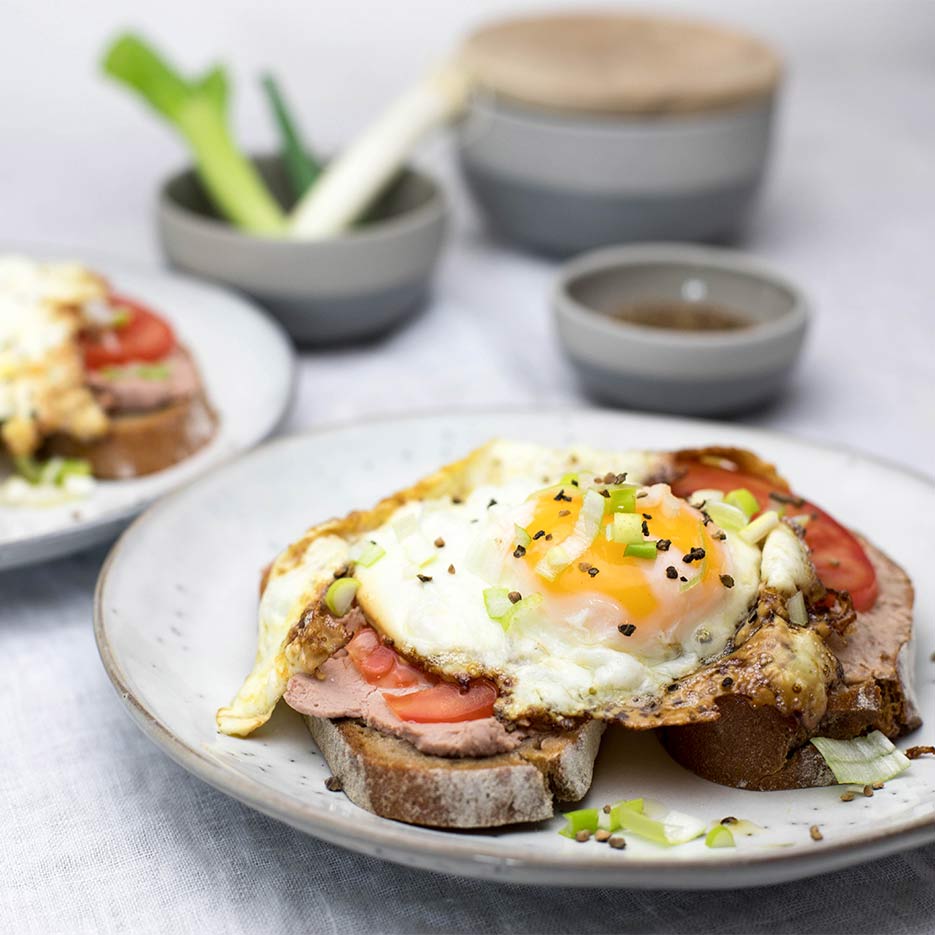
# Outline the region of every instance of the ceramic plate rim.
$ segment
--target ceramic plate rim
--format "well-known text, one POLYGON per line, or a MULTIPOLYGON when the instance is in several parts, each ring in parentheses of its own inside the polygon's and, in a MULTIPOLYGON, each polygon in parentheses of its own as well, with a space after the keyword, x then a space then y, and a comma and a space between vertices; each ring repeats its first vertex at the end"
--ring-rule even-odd
MULTIPOLYGON (((1 241, 0 253, 20 252, 26 255, 36 255, 41 259, 52 256, 73 257, 92 266, 113 264, 117 267, 141 274, 169 278, 197 288, 216 292, 243 305, 262 319, 276 334, 287 353, 290 369, 288 388, 280 409, 250 446, 220 458, 208 468, 208 472, 221 468, 261 444, 275 434, 287 417, 296 394, 298 371, 294 349, 284 327, 251 299, 221 285, 167 267, 159 263, 149 263, 94 249, 55 244, 1 241)), ((197 475, 172 486, 162 493, 155 493, 138 501, 114 508, 65 529, 55 529, 16 540, 12 545, 26 547, 33 556, 20 561, 15 558, 0 566, 0 571, 36 565, 52 559, 84 551, 105 540, 109 534, 145 511, 160 499, 199 480, 202 475, 197 475), (75 545, 66 544, 76 539, 75 545)))
MULTIPOLYGON (((100 658, 118 696, 142 731, 178 764, 213 787, 270 816, 314 836, 349 849, 410 866, 433 869, 433 858, 458 859, 461 873, 475 878, 505 880, 518 883, 562 886, 659 888, 659 881, 665 878, 665 889, 721 889, 764 885, 796 880, 813 873, 825 873, 935 841, 935 814, 896 823, 893 827, 841 843, 826 843, 811 856, 777 853, 739 855, 725 860, 657 860, 614 867, 598 861, 547 855, 531 859, 524 851, 511 851, 500 842, 492 846, 475 837, 410 840, 413 827, 392 820, 382 819, 378 829, 356 834, 353 818, 323 811, 307 803, 299 804, 230 770, 180 739, 133 693, 108 640, 103 597, 110 572, 128 535, 138 526, 152 521, 191 485, 210 482, 213 471, 164 496, 138 516, 111 549, 103 565, 95 588, 93 608, 94 634, 100 658)), ((438 409, 409 416, 378 416, 340 421, 271 440, 220 466, 260 456, 270 448, 296 444, 337 431, 385 421, 408 423, 433 420, 443 416, 476 418, 531 414, 639 417, 708 426, 712 431, 738 429, 765 439, 779 439, 821 452, 845 452, 905 475, 935 490, 935 480, 918 470, 844 445, 823 443, 757 427, 706 420, 570 405, 547 407, 503 407, 475 410, 438 409)))

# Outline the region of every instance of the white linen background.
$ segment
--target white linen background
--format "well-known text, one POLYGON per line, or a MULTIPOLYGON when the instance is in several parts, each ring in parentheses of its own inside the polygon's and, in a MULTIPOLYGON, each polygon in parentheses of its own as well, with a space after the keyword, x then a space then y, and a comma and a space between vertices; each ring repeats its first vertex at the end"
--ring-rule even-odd
MULTIPOLYGON (((323 844, 251 811, 194 779, 160 753, 128 720, 97 659, 90 624, 91 594, 104 550, 0 576, 0 659, 5 667, 0 724, 0 931, 5 932, 685 932, 935 932, 935 846, 801 884, 732 893, 590 891, 512 887, 439 876, 397 867, 323 844)), ((775 41, 791 64, 770 183, 743 246, 781 265, 813 296, 818 314, 797 380, 783 400, 745 421, 871 451, 930 474, 935 460, 935 386, 932 264, 935 223, 935 2, 705 2, 664 5, 745 25, 775 41)), ((80 4, 4 0, 0 16, 0 241, 71 245, 150 262, 158 261, 150 218, 154 183, 184 158, 169 132, 96 75, 94 64, 106 37, 123 25, 141 27, 189 68, 223 57, 234 71, 238 136, 249 146, 270 147, 274 139, 253 79, 261 68, 275 67, 312 137, 324 149, 339 145, 473 22, 520 5, 497 2, 313 3, 165 0, 157 5, 88 0, 80 4)), ((544 304, 553 265, 494 244, 482 232, 453 175, 446 144, 436 141, 421 159, 451 182, 456 222, 430 309, 405 330, 364 349, 302 354, 299 392, 288 430, 381 413, 579 400, 572 373, 556 348, 544 304)))

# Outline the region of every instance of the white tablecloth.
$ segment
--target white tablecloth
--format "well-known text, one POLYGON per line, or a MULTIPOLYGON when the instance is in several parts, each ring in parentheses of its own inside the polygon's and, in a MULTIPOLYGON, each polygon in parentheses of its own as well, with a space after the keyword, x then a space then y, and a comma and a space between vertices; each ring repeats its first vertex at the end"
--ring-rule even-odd
MULTIPOLYGON (((747 892, 707 894, 659 892, 570 891, 493 885, 406 870, 319 843, 234 802, 191 777, 148 742, 128 720, 98 661, 90 625, 92 591, 104 550, 0 576, 0 660, 4 668, 0 725, 0 931, 5 932, 599 932, 935 932, 935 846, 810 882, 747 892)), ((744 245, 798 278, 815 299, 816 321, 797 380, 780 402, 746 421, 866 450, 931 474, 935 458, 935 387, 932 265, 935 240, 935 74, 931 54, 935 4, 849 3, 714 6, 772 36, 792 53, 793 66, 771 181, 744 245)), ((86 70, 102 37, 126 14, 111 0, 83 4, 64 25, 50 6, 13 1, 0 32, 0 93, 6 130, 0 160, 0 231, 5 239, 85 245, 155 261, 143 215, 147 188, 175 151, 157 128, 103 92, 86 70)), ((303 355, 298 399, 288 430, 382 413, 578 400, 573 374, 558 351, 545 306, 552 265, 498 246, 484 237, 456 189, 457 226, 430 308, 407 328, 369 347, 303 355)), ((325 63, 339 71, 332 96, 302 102, 308 121, 330 115, 325 142, 339 140, 442 39, 448 41, 468 15, 421 1, 392 14, 349 4, 313 4, 301 13, 281 3, 196 5, 170 0, 142 21, 195 62, 216 50, 253 64, 281 61, 284 75, 322 76, 325 63), (371 48, 371 83, 347 64, 346 49, 371 48)), ((264 116, 246 107, 245 139, 258 139, 264 116)), ((449 176, 444 148, 434 147, 426 159, 449 176)))

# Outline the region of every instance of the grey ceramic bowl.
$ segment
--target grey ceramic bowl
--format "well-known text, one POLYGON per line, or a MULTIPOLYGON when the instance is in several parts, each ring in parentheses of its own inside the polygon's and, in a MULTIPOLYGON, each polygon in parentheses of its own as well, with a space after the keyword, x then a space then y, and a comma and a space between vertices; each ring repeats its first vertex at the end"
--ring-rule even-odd
MULTIPOLYGON (((326 240, 310 241, 256 237, 240 232, 217 217, 192 169, 170 177, 160 191, 157 212, 159 238, 165 255, 174 267, 247 293, 274 314, 298 342, 321 344, 352 341, 383 333, 414 313, 425 299, 444 238, 447 205, 434 180, 409 168, 372 209, 365 221, 345 235, 326 240)), ((272 157, 260 157, 255 162, 276 196, 285 203, 286 183, 278 159, 272 157)))
POLYGON ((535 250, 563 256, 609 244, 653 240, 705 241, 727 237, 740 229, 754 201, 763 176, 770 145, 774 106, 774 95, 737 109, 660 117, 581 116, 552 112, 507 102, 488 93, 477 93, 459 130, 459 159, 467 184, 491 226, 508 239, 535 250))
POLYGON ((552 301, 559 336, 586 390, 600 399, 633 408, 697 415, 730 414, 753 408, 776 395, 786 381, 802 348, 809 316, 808 303, 800 291, 784 277, 744 254, 718 248, 671 244, 648 244, 601 249, 570 262, 561 270, 552 301), (633 303, 665 300, 702 301, 735 310, 753 321, 752 326, 732 331, 677 331, 626 323, 607 314, 633 303))

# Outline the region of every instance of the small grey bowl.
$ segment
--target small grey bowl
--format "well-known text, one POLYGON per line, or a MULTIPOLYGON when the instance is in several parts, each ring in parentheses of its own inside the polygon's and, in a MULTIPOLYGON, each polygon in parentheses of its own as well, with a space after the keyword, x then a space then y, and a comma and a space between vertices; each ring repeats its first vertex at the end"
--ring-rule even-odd
MULTIPOLYGON (((408 168, 375 205, 361 225, 340 236, 324 240, 299 240, 257 237, 241 232, 219 218, 210 204, 192 168, 170 177, 160 191, 157 209, 158 236, 166 257, 174 267, 247 293, 275 315, 297 342, 320 344, 348 342, 382 334, 416 312, 426 298, 444 238, 446 223, 446 203, 439 187, 430 177, 408 168)), ((285 204, 286 180, 277 157, 259 157, 254 161, 275 195, 285 204)))
POLYGON ((809 313, 807 299, 793 284, 763 264, 743 254, 719 248, 674 244, 648 244, 607 248, 577 258, 562 268, 552 299, 559 337, 578 373, 585 390, 600 399, 633 408, 697 415, 730 414, 752 409, 778 394, 798 358, 806 332, 809 313), (698 300, 731 308, 753 320, 751 327, 727 331, 684 331, 660 329, 612 319, 608 314, 630 303, 668 300, 687 301, 698 300))
POLYGON ((733 109, 682 115, 643 116, 574 114, 526 107, 482 91, 474 95, 467 115, 459 128, 459 161, 468 186, 492 228, 507 239, 546 254, 565 256, 605 245, 652 240, 708 241, 726 237, 738 232, 753 205, 764 174, 771 142, 775 94, 733 109))

